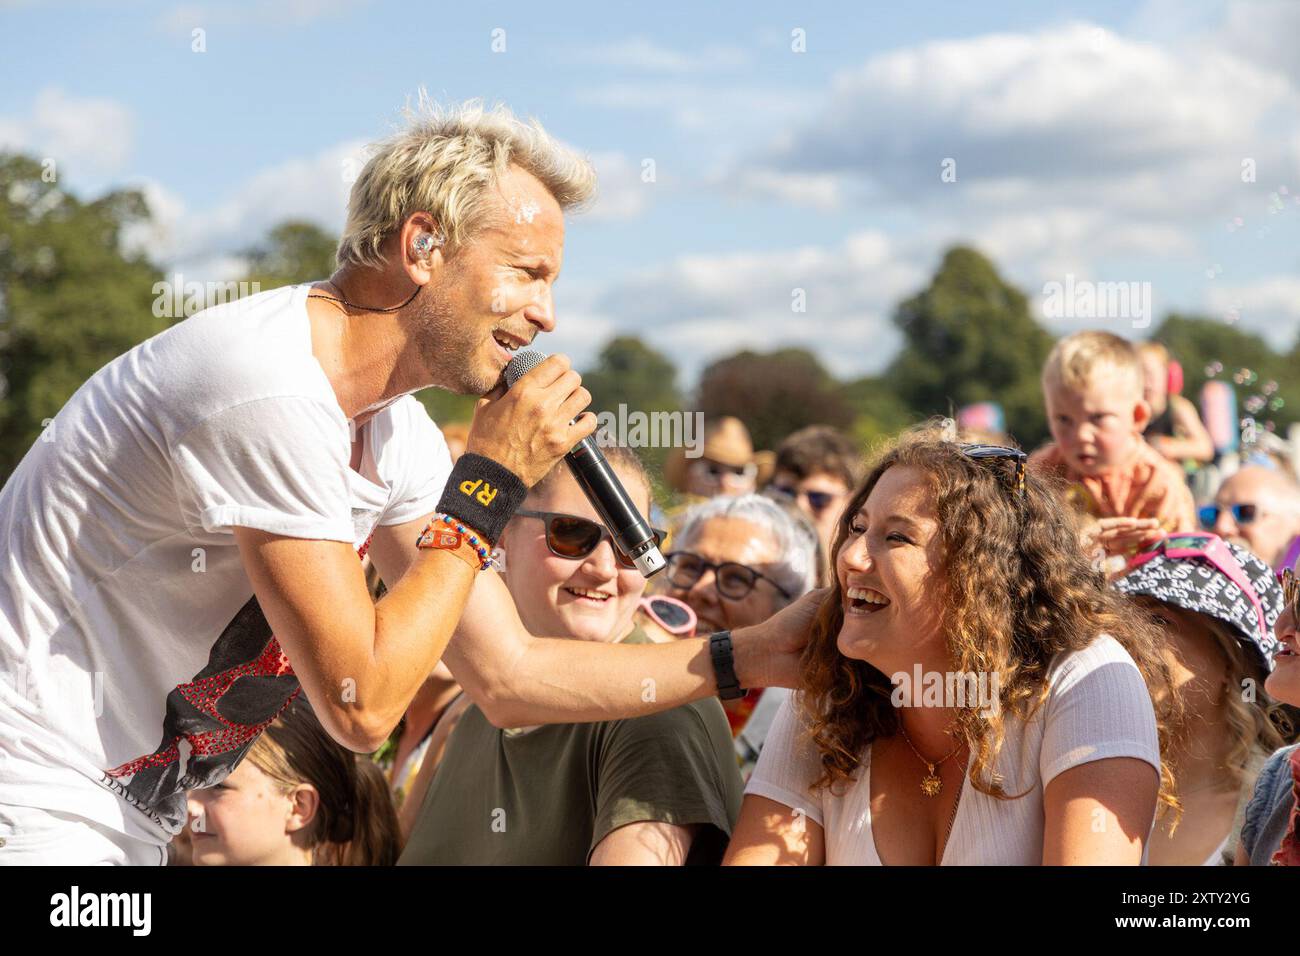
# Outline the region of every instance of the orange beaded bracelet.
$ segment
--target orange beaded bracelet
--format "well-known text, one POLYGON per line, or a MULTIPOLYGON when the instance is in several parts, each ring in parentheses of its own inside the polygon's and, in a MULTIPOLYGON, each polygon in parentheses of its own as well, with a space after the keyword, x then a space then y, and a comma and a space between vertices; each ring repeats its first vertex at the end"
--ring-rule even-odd
POLYGON ((473 529, 448 515, 438 513, 423 530, 416 543, 418 549, 447 550, 469 563, 475 570, 482 570, 490 567, 490 553, 480 535, 473 529))

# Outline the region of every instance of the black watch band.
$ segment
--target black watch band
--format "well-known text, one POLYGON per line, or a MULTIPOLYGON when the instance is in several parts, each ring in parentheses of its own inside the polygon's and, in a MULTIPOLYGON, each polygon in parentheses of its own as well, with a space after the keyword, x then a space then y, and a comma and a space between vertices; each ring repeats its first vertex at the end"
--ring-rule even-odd
POLYGON ((714 671, 718 697, 724 700, 736 699, 744 696, 746 692, 740 685, 735 672, 733 647, 730 631, 723 630, 712 634, 709 640, 710 655, 714 671))

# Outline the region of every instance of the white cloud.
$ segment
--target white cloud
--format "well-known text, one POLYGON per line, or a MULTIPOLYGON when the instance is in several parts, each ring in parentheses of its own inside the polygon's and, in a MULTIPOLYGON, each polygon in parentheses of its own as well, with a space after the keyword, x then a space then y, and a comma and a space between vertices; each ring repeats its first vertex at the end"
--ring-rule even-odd
MULTIPOLYGON (((931 250, 956 241, 972 242, 1032 288, 1068 272, 1087 274, 1103 259, 1131 259, 1137 271, 1173 257, 1196 258, 1205 227, 1258 208, 1260 187, 1242 182, 1242 159, 1254 159, 1261 184, 1300 172, 1300 91, 1270 64, 1242 58, 1230 45, 1198 32, 1164 44, 1136 40, 1089 23, 1070 23, 1034 33, 1002 33, 930 42, 880 54, 835 76, 818 112, 772 136, 757 159, 736 161, 719 178, 756 197, 823 208, 862 206, 895 214, 900 235, 927 241, 931 250), (956 181, 943 181, 944 161, 952 160, 956 181)), ((1277 32, 1286 16, 1266 3, 1272 19, 1253 23, 1259 33, 1277 32)))
POLYGON ((47 87, 37 94, 28 115, 24 117, 0 117, 0 148, 37 154, 39 158, 54 158, 60 178, 71 175, 80 183, 101 182, 120 170, 130 156, 134 145, 134 117, 126 106, 107 98, 70 96, 58 87, 47 87))
POLYGON ((1206 300, 1213 315, 1238 323, 1243 327, 1263 335, 1275 349, 1288 350, 1295 343, 1300 329, 1300 276, 1274 276, 1246 283, 1215 285, 1208 290, 1206 300))
POLYGON ((695 52, 685 52, 667 47, 645 37, 635 37, 610 43, 590 42, 574 50, 575 59, 588 62, 647 72, 678 74, 731 70, 746 66, 751 61, 751 54, 741 48, 723 45, 711 45, 695 52))
POLYGON ((659 186, 657 166, 654 182, 642 182, 642 161, 638 161, 621 152, 596 152, 588 157, 596 168, 598 179, 598 192, 594 204, 583 215, 595 220, 624 220, 638 217, 646 208, 651 191, 659 186))
POLYGON ((1300 34, 1300 5, 1292 0, 1235 0, 1228 4, 1224 26, 1218 35, 1227 46, 1261 67, 1275 69, 1290 76, 1293 83, 1300 87, 1300 58, 1297 54, 1296 44, 1300 34))
POLYGON ((773 127, 792 126, 797 119, 807 114, 810 95, 785 88, 764 88, 743 84, 726 84, 658 81, 635 83, 614 83, 578 88, 573 95, 578 104, 626 112, 664 113, 678 127, 686 131, 706 133, 718 139, 753 138, 769 134, 773 127))
POLYGON ((808 246, 788 250, 683 256, 597 288, 567 289, 557 332, 550 339, 551 347, 579 356, 590 351, 595 327, 606 334, 637 334, 673 359, 687 383, 710 361, 746 347, 764 351, 788 345, 810 348, 838 376, 856 375, 879 370, 899 344, 889 317, 897 301, 923 284, 926 273, 880 232, 858 232, 837 246, 808 246), (806 311, 794 312, 798 294, 801 289, 806 311))
POLYGON ((842 176, 834 173, 804 173, 758 168, 731 171, 715 178, 715 186, 729 188, 743 194, 748 193, 758 196, 773 197, 783 202, 825 210, 833 210, 843 202, 845 189, 842 176))
POLYGON ((1096 26, 1075 23, 1036 34, 996 34, 955 41, 933 42, 880 55, 836 77, 825 108, 815 120, 785 133, 774 142, 767 164, 785 172, 848 174, 864 178, 888 194, 915 203, 950 203, 956 198, 979 203, 983 197, 968 188, 987 183, 1018 192, 1025 203, 1124 204, 1129 212, 1178 218, 1215 206, 1240 185, 1240 158, 1262 151, 1261 162, 1275 153, 1262 141, 1267 119, 1300 103, 1296 90, 1278 75, 1221 52, 1201 50, 1196 55, 1123 38, 1096 26), (955 160, 956 183, 941 183, 941 163, 955 160))
POLYGON ((195 28, 210 28, 214 26, 275 25, 301 25, 341 14, 363 4, 357 0, 282 0, 278 3, 220 7, 204 4, 179 4, 168 9, 158 20, 163 30, 187 32, 195 28))
POLYGON ((365 143, 359 140, 336 144, 308 157, 284 162, 256 173, 215 204, 204 208, 192 208, 157 182, 140 183, 156 217, 148 229, 135 229, 124 240, 146 250, 155 260, 169 267, 211 268, 213 264, 229 267, 239 253, 260 241, 272 227, 288 219, 307 220, 337 234, 343 227, 351 180, 360 169, 365 143))

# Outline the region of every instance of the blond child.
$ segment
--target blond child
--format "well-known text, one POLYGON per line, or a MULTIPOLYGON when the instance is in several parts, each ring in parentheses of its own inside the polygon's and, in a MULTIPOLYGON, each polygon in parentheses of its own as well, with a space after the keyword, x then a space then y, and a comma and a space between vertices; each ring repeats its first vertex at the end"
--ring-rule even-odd
POLYGON ((1085 548, 1105 550, 1108 571, 1143 544, 1169 531, 1196 529, 1193 497, 1180 470, 1144 441, 1143 433, 1152 415, 1144 396, 1142 363, 1133 344, 1108 332, 1084 331, 1064 338, 1055 345, 1043 367, 1042 382, 1049 424, 1054 440, 1031 456, 1030 467, 1070 481, 1069 499, 1083 515, 1085 548))

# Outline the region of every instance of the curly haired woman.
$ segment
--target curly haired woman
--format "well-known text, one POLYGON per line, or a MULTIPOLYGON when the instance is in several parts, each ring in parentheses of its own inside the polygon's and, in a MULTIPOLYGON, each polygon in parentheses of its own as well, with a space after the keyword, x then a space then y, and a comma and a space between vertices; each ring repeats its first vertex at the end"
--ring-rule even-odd
POLYGON ((1002 447, 958 445, 925 433, 906 437, 880 460, 845 508, 835 539, 835 582, 810 631, 801 690, 778 717, 750 783, 726 861, 735 864, 1137 864, 1143 860, 1158 801, 1177 811, 1172 776, 1161 766, 1161 751, 1176 702, 1167 692, 1158 717, 1148 687, 1168 688, 1169 675, 1153 624, 1095 573, 1077 547, 1077 531, 1053 484, 1035 477, 1026 483, 1023 452, 1002 447), (983 689, 976 701, 960 692, 974 683, 983 689))

